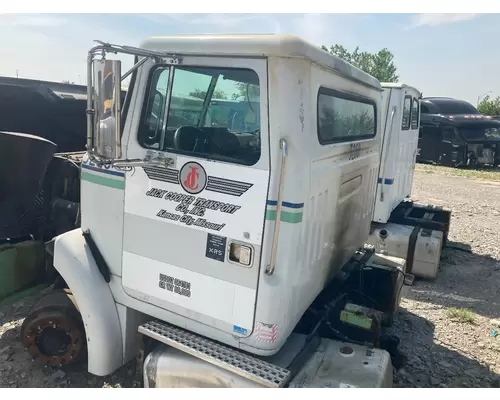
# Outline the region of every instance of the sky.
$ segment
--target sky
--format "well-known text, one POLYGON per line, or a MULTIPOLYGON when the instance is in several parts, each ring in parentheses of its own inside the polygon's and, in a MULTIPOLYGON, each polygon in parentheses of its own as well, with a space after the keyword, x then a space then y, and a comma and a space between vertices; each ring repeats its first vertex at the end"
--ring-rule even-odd
MULTIPOLYGON (((67 80, 84 84, 86 80, 86 56, 95 39, 119 44, 136 45, 145 37, 153 35, 217 33, 283 33, 296 35, 318 46, 340 44, 352 50, 358 45, 361 50, 376 51, 386 47, 393 53, 401 82, 417 87, 426 96, 447 96, 462 99, 476 105, 478 98, 485 95, 500 96, 500 80, 498 76, 500 57, 497 39, 500 35, 500 14, 463 14, 0 14, 0 46, 1 52, 0 75, 15 77, 58 81, 67 80)), ((124 60, 123 72, 131 65, 131 60, 124 60)))

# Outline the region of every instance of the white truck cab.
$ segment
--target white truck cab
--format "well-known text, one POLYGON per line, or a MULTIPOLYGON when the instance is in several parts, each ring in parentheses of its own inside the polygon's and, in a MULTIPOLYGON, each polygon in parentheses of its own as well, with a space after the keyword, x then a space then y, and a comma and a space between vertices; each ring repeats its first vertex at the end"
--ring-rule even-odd
POLYGON ((406 259, 406 274, 421 278, 432 279, 436 278, 443 248, 447 239, 451 214, 448 210, 433 206, 414 203, 411 195, 417 154, 420 123, 420 100, 423 96, 418 89, 403 83, 388 83, 382 82, 383 123, 382 148, 372 227, 367 243, 374 246, 377 252, 406 259))
POLYGON ((399 204, 403 200, 411 197, 414 170, 418 148, 419 120, 420 113, 419 104, 421 94, 416 88, 400 83, 382 83, 383 91, 382 99, 383 109, 383 130, 380 172, 378 179, 377 193, 373 221, 383 223, 388 222, 391 213, 399 204))
MULTIPOLYGON (((397 172, 386 168, 380 176, 381 157, 387 167, 393 151, 381 152, 382 140, 387 137, 383 88, 378 80, 336 57, 292 35, 197 35, 151 37, 136 48, 101 43, 88 53, 88 150, 81 168, 81 227, 54 238, 54 266, 66 283, 82 321, 60 317, 61 330, 69 325, 86 337, 89 373, 107 375, 137 356, 137 334, 163 344, 147 355, 142 347, 145 386, 260 386, 380 387, 392 385, 392 366, 381 326, 388 313, 393 313, 402 282, 392 275, 404 275, 405 260, 365 249, 376 207, 375 196, 382 191, 376 180, 397 172), (132 75, 123 107, 117 91, 95 78, 103 75, 117 86, 122 78, 132 75), (119 62, 106 58, 115 52, 135 55, 135 66, 122 76, 119 62), (370 291, 381 282, 390 282, 382 292, 384 308, 376 308, 370 291), (311 380, 310 371, 319 371, 311 380)), ((40 334, 42 324, 30 316, 23 327, 23 338, 32 355, 39 355, 40 349, 26 339, 40 334)), ((78 357, 75 352, 43 356, 49 364, 78 357)))

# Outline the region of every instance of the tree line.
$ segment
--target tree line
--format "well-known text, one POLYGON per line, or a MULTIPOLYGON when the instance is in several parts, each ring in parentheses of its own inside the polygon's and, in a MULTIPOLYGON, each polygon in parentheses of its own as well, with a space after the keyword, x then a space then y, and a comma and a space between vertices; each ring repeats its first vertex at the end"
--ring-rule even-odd
POLYGON ((500 96, 498 96, 494 98, 492 98, 488 95, 478 104, 477 108, 480 113, 484 115, 493 116, 500 116, 500 96))
MULTIPOLYGON (((386 47, 374 53, 362 51, 357 47, 350 53, 344 46, 336 44, 328 49, 326 46, 322 46, 322 49, 350 63, 373 76, 382 82, 398 82, 397 68, 394 62, 394 56, 386 47)), ((478 111, 483 115, 496 116, 500 116, 500 95, 494 98, 487 95, 477 106, 478 111)))
MULTIPOLYGON (((322 44, 321 49, 330 53, 348 62, 358 68, 371 75, 381 82, 391 82, 395 83, 399 81, 399 77, 393 54, 389 49, 383 48, 375 52, 361 51, 358 45, 352 52, 342 45, 336 44, 328 48, 322 44)), ((484 115, 500 116, 500 96, 493 98, 488 95, 477 105, 478 111, 484 115)), ((251 95, 258 95, 258 87, 253 85, 247 85, 240 82, 237 86, 237 92, 232 94, 231 99, 234 100, 242 96, 246 97, 247 93, 251 95)), ((189 96, 204 99, 206 95, 206 91, 197 89, 189 93, 189 96)), ((213 95, 213 99, 229 99, 229 96, 224 92, 220 90, 216 90, 213 95)), ((61 83, 76 84, 72 81, 65 80, 61 83)))

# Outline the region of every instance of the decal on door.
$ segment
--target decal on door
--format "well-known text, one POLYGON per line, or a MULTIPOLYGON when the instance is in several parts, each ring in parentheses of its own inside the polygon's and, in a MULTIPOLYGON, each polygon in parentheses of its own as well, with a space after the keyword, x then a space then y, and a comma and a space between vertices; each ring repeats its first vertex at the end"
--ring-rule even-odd
POLYGON ((241 206, 218 201, 210 200, 203 198, 158 188, 152 188, 146 192, 146 196, 152 197, 165 200, 171 203, 178 203, 172 211, 161 208, 156 214, 157 217, 163 218, 182 223, 188 226, 192 225, 218 231, 222 230, 226 224, 225 223, 219 224, 209 221, 205 218, 206 210, 217 211, 227 214, 233 214, 239 210, 241 206))
POLYGON ((199 164, 195 162, 188 162, 181 167, 180 171, 176 169, 168 169, 156 167, 142 167, 149 179, 159 181, 180 185, 188 194, 198 194, 205 190, 233 196, 240 197, 254 185, 250 183, 216 177, 207 175, 203 167, 199 164))
POLYGON ((256 245, 261 243, 261 238, 265 212, 265 202, 269 180, 269 171, 235 166, 228 167, 225 163, 205 162, 197 160, 178 160, 177 169, 150 166, 138 167, 131 173, 126 173, 125 210, 126 214, 147 218, 185 228, 217 234, 237 240, 248 242, 256 245), (243 233, 248 233, 248 237, 244 237, 243 233))
POLYGON ((159 287, 182 296, 191 297, 191 283, 171 276, 160 273, 159 276, 159 287))
POLYGON ((253 325, 254 308, 256 296, 256 289, 243 286, 196 272, 177 266, 125 251, 123 257, 122 284, 128 295, 161 307, 177 314, 196 319, 195 315, 185 311, 189 310, 199 314, 200 322, 207 325, 212 325, 216 320, 225 324, 224 331, 232 333, 234 325, 247 329, 253 325))
POLYGON ((207 183, 207 175, 204 169, 200 164, 193 162, 188 162, 183 166, 179 172, 179 180, 182 187, 185 191, 191 194, 197 194, 204 190, 207 183))
POLYGON ((244 336, 247 336, 247 329, 240 327, 236 325, 234 325, 233 328, 233 332, 244 336))

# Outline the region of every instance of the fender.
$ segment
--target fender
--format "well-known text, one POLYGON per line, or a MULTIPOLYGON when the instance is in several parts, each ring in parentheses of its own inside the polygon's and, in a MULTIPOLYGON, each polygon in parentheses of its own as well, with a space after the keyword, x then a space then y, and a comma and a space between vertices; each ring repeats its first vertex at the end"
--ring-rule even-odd
POLYGON ((87 339, 88 357, 88 372, 94 375, 103 376, 110 374, 123 365, 123 355, 122 334, 116 305, 109 286, 104 280, 82 235, 82 230, 79 228, 63 234, 55 238, 54 249, 54 266, 66 282, 73 294, 83 320, 87 339))

